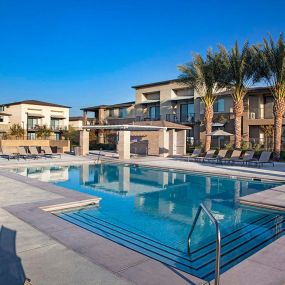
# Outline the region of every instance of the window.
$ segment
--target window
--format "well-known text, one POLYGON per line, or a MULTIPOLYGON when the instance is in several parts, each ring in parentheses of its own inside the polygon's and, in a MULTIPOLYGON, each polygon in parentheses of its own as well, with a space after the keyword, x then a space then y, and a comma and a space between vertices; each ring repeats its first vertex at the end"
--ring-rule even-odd
POLYGON ((61 136, 62 138, 61 134, 62 133, 55 133, 55 140, 61 140, 61 136))
POLYGON ((152 120, 158 120, 160 117, 160 107, 158 106, 151 106, 153 107, 149 107, 149 118, 152 120))
POLYGON ((36 133, 34 132, 28 132, 28 140, 35 140, 36 138, 36 133))
POLYGON ((3 123, 4 121, 4 117, 2 116, 0 116, 0 123, 3 123))
POLYGON ((128 112, 127 108, 119 108, 119 118, 126 118, 128 113, 128 112))
POLYGON ((213 108, 214 106, 214 112, 223 112, 225 111, 224 100, 225 99, 217 99, 215 102, 213 108))
POLYGON ((4 106, 0 106, 0 112, 3 112, 4 110, 4 106))
POLYGON ((115 110, 114 109, 110 109, 109 112, 109 117, 114 117, 115 111, 114 113, 115 110))
POLYGON ((181 104, 180 107, 180 121, 183 122, 194 122, 194 116, 195 118, 194 111, 194 104, 181 104))
POLYGON ((51 129, 54 130, 59 130, 60 124, 60 120, 58 119, 51 119, 51 129))
POLYGON ((39 120, 38 118, 28 117, 27 124, 27 128, 29 129, 33 129, 37 126, 39 125, 39 120))

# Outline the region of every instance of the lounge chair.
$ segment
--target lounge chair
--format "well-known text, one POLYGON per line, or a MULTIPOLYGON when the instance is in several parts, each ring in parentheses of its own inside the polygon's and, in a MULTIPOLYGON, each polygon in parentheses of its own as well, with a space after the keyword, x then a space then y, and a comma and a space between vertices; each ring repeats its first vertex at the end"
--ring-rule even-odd
POLYGON ((234 150, 232 153, 230 158, 225 158, 220 160, 221 163, 233 163, 239 160, 240 159, 241 151, 242 150, 234 150))
POLYGON ((31 155, 32 156, 35 158, 40 158, 45 157, 44 154, 40 153, 37 148, 38 147, 32 146, 28 147, 28 148, 31 155))
POLYGON ((17 147, 18 154, 19 158, 27 159, 28 158, 33 158, 33 159, 35 158, 32 154, 28 153, 27 152, 25 147, 23 146, 19 146, 21 147, 17 147))
POLYGON ((239 163, 246 164, 250 161, 253 160, 253 157, 255 153, 255 151, 246 151, 242 158, 240 159, 234 160, 231 162, 235 163, 239 163))
POLYGON ((7 147, 4 147, 3 145, 2 150, 0 154, 0 156, 9 160, 12 159, 19 159, 19 155, 17 153, 13 153, 11 152, 11 148, 7 147))
POLYGON ((217 163, 224 159, 228 151, 229 150, 224 149, 223 150, 219 150, 219 151, 216 157, 212 157, 208 158, 205 157, 204 162, 217 162, 217 163))
POLYGON ((211 158, 213 158, 214 154, 215 154, 216 150, 209 150, 204 157, 199 156, 195 158, 195 161, 202 162, 211 158))
POLYGON ((52 157, 57 157, 61 158, 61 154, 59 153, 53 153, 51 147, 47 147, 48 146, 40 148, 44 151, 44 155, 47 157, 54 158, 52 157))
POLYGON ((247 163, 249 166, 252 165, 257 166, 259 167, 264 165, 265 164, 272 164, 274 167, 274 162, 270 161, 270 159, 272 152, 267 151, 263 151, 260 156, 259 159, 260 160, 252 160, 247 162, 247 163))
POLYGON ((202 150, 200 149, 194 149, 193 153, 189 156, 188 157, 188 161, 193 160, 198 157, 200 156, 202 150))

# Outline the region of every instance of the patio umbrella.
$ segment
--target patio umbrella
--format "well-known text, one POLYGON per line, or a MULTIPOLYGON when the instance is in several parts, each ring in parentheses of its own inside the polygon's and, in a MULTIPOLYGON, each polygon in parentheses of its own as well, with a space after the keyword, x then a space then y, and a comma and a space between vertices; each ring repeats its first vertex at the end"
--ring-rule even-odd
POLYGON ((218 137, 218 145, 220 149, 220 137, 225 136, 233 136, 233 134, 219 129, 220 130, 216 130, 212 132, 209 134, 208 135, 208 136, 217 137, 218 137))

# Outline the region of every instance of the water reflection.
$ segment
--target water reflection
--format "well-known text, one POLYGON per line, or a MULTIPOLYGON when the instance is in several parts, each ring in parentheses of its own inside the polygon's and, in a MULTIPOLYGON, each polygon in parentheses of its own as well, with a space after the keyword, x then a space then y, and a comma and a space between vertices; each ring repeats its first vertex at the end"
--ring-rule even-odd
POLYGON ((60 182, 67 181, 69 178, 69 167, 67 166, 55 166, 51 167, 38 167, 20 168, 13 170, 15 172, 21 175, 37 179, 41 181, 48 182, 60 182))

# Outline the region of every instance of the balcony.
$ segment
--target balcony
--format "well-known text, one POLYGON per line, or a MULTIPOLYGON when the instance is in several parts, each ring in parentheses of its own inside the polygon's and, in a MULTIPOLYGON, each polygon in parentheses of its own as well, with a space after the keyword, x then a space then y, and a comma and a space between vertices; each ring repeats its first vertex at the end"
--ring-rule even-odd
POLYGON ((265 107, 266 108, 250 108, 248 114, 248 119, 252 120, 261 119, 274 119, 273 110, 269 110, 269 109, 265 107))
POLYGON ((159 121, 161 120, 161 116, 150 117, 146 116, 135 116, 137 117, 133 120, 136 121, 159 121))
POLYGON ((166 121, 167 121, 175 123, 193 124, 195 123, 195 113, 190 113, 186 115, 179 115, 181 116, 174 114, 166 114, 166 121))
POLYGON ((28 131, 33 131, 35 132, 39 130, 41 128, 45 126, 48 129, 50 129, 55 132, 59 132, 63 131, 68 130, 68 127, 66 126, 61 126, 49 125, 51 126, 47 125, 38 125, 40 124, 33 125, 29 125, 28 123, 27 128, 28 131))

